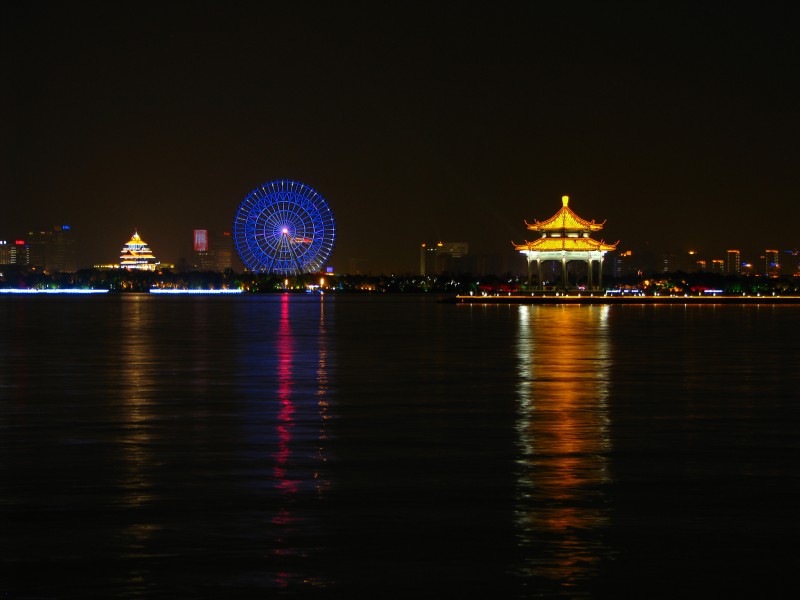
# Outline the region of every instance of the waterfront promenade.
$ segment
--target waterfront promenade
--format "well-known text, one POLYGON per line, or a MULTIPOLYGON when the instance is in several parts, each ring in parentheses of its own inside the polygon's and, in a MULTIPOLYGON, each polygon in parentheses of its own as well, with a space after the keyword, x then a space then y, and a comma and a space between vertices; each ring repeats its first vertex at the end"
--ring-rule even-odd
POLYGON ((784 304, 800 304, 800 296, 794 295, 790 296, 730 295, 650 295, 585 293, 581 294, 531 294, 464 295, 458 295, 443 301, 464 304, 574 304, 578 305, 595 304, 643 304, 695 304, 704 305, 727 304, 761 304, 765 305, 784 304))

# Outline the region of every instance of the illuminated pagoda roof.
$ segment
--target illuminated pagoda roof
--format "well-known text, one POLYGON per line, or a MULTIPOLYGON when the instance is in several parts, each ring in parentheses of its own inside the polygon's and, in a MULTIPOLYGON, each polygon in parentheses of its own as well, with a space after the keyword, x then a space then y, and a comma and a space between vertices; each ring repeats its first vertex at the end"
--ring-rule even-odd
POLYGON ((141 238, 136 230, 135 230, 131 238, 123 247, 120 256, 120 268, 143 270, 149 270, 153 271, 159 263, 154 256, 152 251, 141 238))
POLYGON ((527 228, 531 230, 541 232, 541 237, 533 241, 527 241, 523 244, 513 244, 516 250, 524 252, 538 252, 542 253, 557 252, 579 253, 586 252, 604 252, 616 250, 617 243, 611 244, 602 240, 598 241, 590 237, 591 232, 602 230, 605 223, 597 223, 593 220, 589 222, 575 214, 568 206, 569 196, 562 196, 562 208, 552 217, 544 221, 536 221, 532 224, 526 222, 527 228))
POLYGON ((605 223, 597 223, 593 220, 590 222, 583 219, 568 207, 569 196, 562 196, 562 208, 554 215, 550 218, 542 222, 535 220, 533 224, 525 222, 529 230, 545 232, 556 231, 576 232, 591 231, 598 231, 602 229, 605 223))
POLYGON ((544 237, 519 245, 515 245, 515 250, 526 251, 553 252, 563 251, 572 252, 601 251, 614 251, 616 248, 616 244, 610 244, 605 242, 583 237, 544 237))

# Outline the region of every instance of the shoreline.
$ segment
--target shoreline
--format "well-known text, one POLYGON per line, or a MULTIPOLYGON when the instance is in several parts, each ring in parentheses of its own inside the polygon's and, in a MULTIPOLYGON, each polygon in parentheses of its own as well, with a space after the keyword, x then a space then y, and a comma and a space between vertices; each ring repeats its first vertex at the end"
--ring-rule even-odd
POLYGON ((800 304, 800 296, 748 296, 744 295, 682 296, 604 295, 511 295, 479 296, 469 296, 459 295, 441 301, 445 303, 466 304, 531 304, 554 305, 560 304, 575 305, 587 304, 592 305, 601 305, 636 304, 641 305, 664 304, 676 305, 685 304, 705 305, 726 304, 762 304, 766 305, 781 304, 800 304))

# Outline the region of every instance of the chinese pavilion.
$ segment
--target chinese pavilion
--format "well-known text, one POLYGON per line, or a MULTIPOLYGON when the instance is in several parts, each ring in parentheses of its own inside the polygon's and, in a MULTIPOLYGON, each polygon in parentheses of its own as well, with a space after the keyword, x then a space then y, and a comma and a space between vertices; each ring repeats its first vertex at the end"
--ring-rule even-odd
POLYGON ((526 255, 528 266, 528 278, 530 283, 532 263, 535 263, 538 277, 538 288, 543 290, 542 261, 561 261, 562 287, 568 289, 567 262, 578 260, 587 262, 588 275, 588 289, 600 289, 602 285, 602 267, 604 254, 609 251, 614 251, 618 243, 611 244, 593 239, 591 234, 602 229, 605 223, 588 222, 577 215, 568 207, 569 196, 562 196, 562 209, 550 218, 542 222, 536 221, 532 224, 525 222, 529 230, 542 233, 540 238, 520 245, 514 244, 515 249, 526 255), (593 282, 594 263, 598 265, 597 286, 593 282))
POLYGON ((120 268, 154 271, 159 263, 154 256, 152 251, 140 237, 137 231, 135 230, 130 240, 123 246, 120 257, 120 268))

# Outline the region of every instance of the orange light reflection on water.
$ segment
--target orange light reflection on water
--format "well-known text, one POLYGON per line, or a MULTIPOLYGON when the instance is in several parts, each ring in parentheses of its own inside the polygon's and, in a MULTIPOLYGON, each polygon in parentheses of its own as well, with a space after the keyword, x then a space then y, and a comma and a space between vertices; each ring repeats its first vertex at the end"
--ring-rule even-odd
POLYGON ((607 402, 608 394, 608 372, 611 366, 611 355, 607 332, 608 306, 520 306, 517 345, 518 367, 520 379, 517 427, 519 452, 517 485, 516 520, 520 545, 526 552, 521 574, 553 580, 568 588, 592 578, 597 562, 609 552, 602 537, 610 519, 604 488, 611 481, 607 457, 611 448, 607 402))

